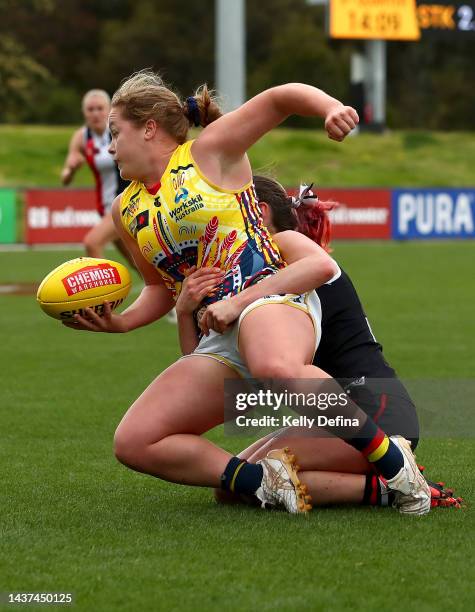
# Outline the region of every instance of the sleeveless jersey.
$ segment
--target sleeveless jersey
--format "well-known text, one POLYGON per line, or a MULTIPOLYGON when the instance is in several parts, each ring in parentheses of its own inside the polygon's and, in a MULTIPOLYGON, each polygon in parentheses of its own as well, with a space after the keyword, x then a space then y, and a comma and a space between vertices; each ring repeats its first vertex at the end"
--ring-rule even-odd
POLYGON ((84 151, 86 160, 94 176, 96 185, 96 203, 98 212, 102 216, 110 210, 113 201, 117 195, 123 191, 128 184, 128 182, 121 179, 118 167, 108 150, 111 140, 109 131, 107 130, 100 136, 87 127, 84 132, 84 151))
POLYGON ((149 192, 142 182, 132 181, 121 197, 121 218, 124 228, 136 241, 144 257, 156 268, 176 299, 180 292, 185 270, 194 265, 198 267, 213 266, 219 267, 227 272, 215 295, 204 300, 203 304, 209 304, 236 293, 285 266, 278 250, 262 223, 254 188, 251 182, 240 191, 226 190, 211 183, 202 173, 193 158, 191 152, 192 141, 188 141, 175 150, 162 177, 161 182, 149 192))
POLYGON ((316 290, 322 306, 322 338, 313 363, 335 378, 352 379, 364 376, 375 378, 393 378, 397 375, 384 358, 381 344, 377 342, 372 332, 367 318, 357 293, 348 275, 341 269, 341 274, 336 277, 316 290))

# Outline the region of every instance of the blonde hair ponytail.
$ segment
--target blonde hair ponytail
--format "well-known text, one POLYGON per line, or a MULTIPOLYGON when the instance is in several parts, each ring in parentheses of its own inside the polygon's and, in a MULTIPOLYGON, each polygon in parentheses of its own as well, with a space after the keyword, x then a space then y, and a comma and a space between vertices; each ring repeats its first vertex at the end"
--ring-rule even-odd
POLYGON ((112 97, 111 106, 120 108, 124 117, 138 125, 143 125, 148 119, 153 119, 180 144, 185 143, 190 125, 200 125, 204 127, 221 116, 222 113, 215 99, 209 91, 206 85, 201 86, 196 92, 194 96, 189 98, 183 103, 175 92, 165 85, 161 77, 151 70, 147 69, 135 73, 124 81, 112 97))
POLYGON ((200 126, 205 127, 223 115, 222 111, 217 100, 213 92, 209 90, 207 84, 204 84, 197 89, 194 96, 187 98, 185 105, 185 114, 188 118, 190 122, 190 125, 200 126))

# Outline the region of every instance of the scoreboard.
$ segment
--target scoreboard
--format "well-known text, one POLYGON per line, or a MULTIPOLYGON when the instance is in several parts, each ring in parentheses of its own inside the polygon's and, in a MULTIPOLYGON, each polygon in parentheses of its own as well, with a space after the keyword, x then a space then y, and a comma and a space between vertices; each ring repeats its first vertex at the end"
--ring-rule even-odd
POLYGON ((334 38, 363 39, 408 40, 419 40, 420 32, 417 22, 415 0, 330 0, 329 9, 329 24, 330 36, 334 38))
POLYGON ((417 9, 417 15, 419 26, 424 34, 446 35, 459 37, 464 36, 475 36, 475 1, 471 0, 472 3, 462 2, 440 2, 434 3, 422 2, 418 2, 417 9))
POLYGON ((421 39, 421 34, 451 36, 475 36, 475 0, 453 2, 441 0, 431 4, 426 0, 402 0, 329 0, 329 11, 327 19, 329 33, 332 38, 355 39, 402 40, 413 41, 421 39))

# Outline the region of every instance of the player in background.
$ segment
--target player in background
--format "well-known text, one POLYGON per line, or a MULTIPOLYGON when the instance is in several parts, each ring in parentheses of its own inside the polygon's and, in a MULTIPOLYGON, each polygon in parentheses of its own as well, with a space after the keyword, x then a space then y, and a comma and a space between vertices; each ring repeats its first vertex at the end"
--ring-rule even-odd
MULTIPOLYGON (((319 323, 323 332, 313 362, 340 381, 356 402, 363 409, 391 435, 400 435, 410 440, 414 449, 419 440, 419 425, 415 407, 406 389, 384 358, 381 345, 375 339, 356 291, 348 275, 339 268, 334 277, 315 290, 321 302, 322 316, 319 323)), ((271 433, 240 453, 239 457, 253 463, 263 458, 271 450, 286 446, 290 447, 297 457, 301 469, 299 476, 308 489, 315 505, 345 504, 392 505, 395 495, 386 485, 385 480, 377 476, 363 455, 338 438, 328 436, 324 430, 310 430, 293 427, 271 433)), ((327 213, 335 207, 334 203, 322 202, 308 189, 301 188, 299 198, 289 197, 283 187, 271 178, 254 176, 254 184, 264 222, 279 245, 279 233, 297 229, 329 252, 330 222, 327 213)), ((213 268, 190 268, 177 303, 180 345, 184 355, 193 353, 200 341, 194 314, 204 298, 216 289, 213 268)), ((428 482, 431 488, 432 506, 460 506, 461 498, 454 498, 452 489, 443 489, 442 483, 428 482)), ((216 499, 227 503, 251 500, 216 489, 216 499)), ((229 351, 228 360, 245 375, 245 366, 236 351, 229 351)), ((292 249, 292 241, 286 238, 287 249, 292 249)))
POLYGON ((84 239, 84 245, 87 255, 91 257, 102 258, 104 247, 111 241, 133 266, 134 265, 127 251, 123 246, 119 238, 112 219, 111 207, 115 197, 123 191, 129 183, 120 177, 119 168, 109 152, 111 138, 107 124, 110 107, 110 97, 106 91, 99 89, 92 89, 85 94, 82 101, 82 109, 85 125, 74 132, 69 145, 69 149, 61 175, 62 185, 69 185, 73 179, 75 172, 86 162, 94 175, 96 194, 96 206, 101 219, 86 235, 84 239))

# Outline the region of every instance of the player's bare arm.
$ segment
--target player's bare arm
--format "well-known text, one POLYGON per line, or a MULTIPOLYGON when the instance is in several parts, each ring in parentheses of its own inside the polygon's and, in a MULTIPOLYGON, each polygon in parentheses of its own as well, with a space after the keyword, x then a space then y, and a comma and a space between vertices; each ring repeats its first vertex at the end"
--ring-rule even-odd
POLYGON ((208 334, 210 328, 222 333, 241 313, 252 302, 266 295, 285 293, 301 294, 317 288, 332 278, 337 270, 336 264, 326 252, 314 242, 299 232, 289 230, 272 235, 274 240, 288 266, 227 300, 222 300, 209 306, 200 322, 200 326, 204 333, 208 334))
POLYGON ((83 147, 83 129, 79 128, 73 135, 70 141, 68 154, 66 158, 65 164, 61 173, 61 180, 64 185, 68 185, 73 178, 76 172, 85 162, 83 147))
POLYGON ((346 106, 321 90, 311 86, 299 83, 291 83, 269 89, 259 94, 234 111, 227 114, 210 124, 199 136, 193 146, 193 155, 207 177, 226 188, 238 188, 250 179, 250 166, 246 156, 247 150, 265 134, 284 121, 289 115, 312 116, 322 117, 325 121, 325 128, 330 139, 342 141, 359 122, 358 114, 352 107, 346 106))
POLYGON ((111 333, 124 333, 149 324, 159 319, 169 312, 174 307, 174 301, 171 293, 164 284, 158 271, 144 259, 136 243, 125 231, 120 222, 120 202, 121 196, 117 196, 112 206, 112 216, 120 238, 130 253, 144 281, 145 285, 137 299, 125 310, 119 314, 113 313, 109 305, 105 303, 103 317, 89 309, 85 309, 88 317, 75 315, 75 322, 64 322, 65 325, 74 329, 111 333))
POLYGON ((211 294, 224 278, 224 272, 218 268, 212 268, 206 267, 198 269, 194 266, 184 273, 186 277, 183 283, 181 292, 176 303, 176 308, 179 340, 181 350, 184 355, 192 353, 198 345, 199 341, 196 324, 193 314, 205 297, 211 294))

